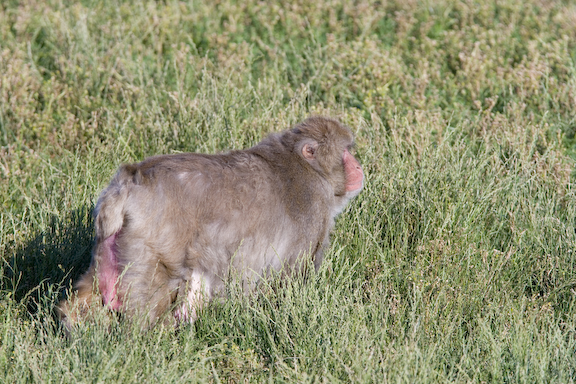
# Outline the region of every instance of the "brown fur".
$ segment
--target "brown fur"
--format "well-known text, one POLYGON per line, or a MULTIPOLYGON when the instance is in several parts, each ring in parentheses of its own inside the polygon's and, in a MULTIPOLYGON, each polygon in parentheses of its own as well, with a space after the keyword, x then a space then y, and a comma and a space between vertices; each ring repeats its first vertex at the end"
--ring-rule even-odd
POLYGON ((363 177, 359 163, 353 157, 351 176, 344 171, 343 154, 353 143, 351 131, 335 120, 321 117, 311 117, 287 132, 272 135, 251 149, 215 155, 185 154, 154 156, 139 163, 122 166, 99 198, 95 211, 96 238, 91 267, 76 285, 77 292, 58 309, 69 324, 77 320, 74 314, 87 315, 89 306, 104 301, 100 296, 102 288, 120 301, 103 302, 131 315, 137 312, 147 314, 148 324, 154 324, 160 316, 171 309, 180 321, 193 321, 202 302, 219 293, 231 271, 238 274, 248 289, 263 275, 270 271, 284 268, 288 271, 300 268, 299 258, 310 254, 317 268, 320 264, 335 217, 360 190, 347 191, 347 179, 363 177), (116 285, 106 281, 118 275, 116 285), (72 313, 73 307, 80 307, 80 311, 72 313), (184 304, 175 308, 176 300, 184 304), (112 252, 116 258, 104 256, 112 252))

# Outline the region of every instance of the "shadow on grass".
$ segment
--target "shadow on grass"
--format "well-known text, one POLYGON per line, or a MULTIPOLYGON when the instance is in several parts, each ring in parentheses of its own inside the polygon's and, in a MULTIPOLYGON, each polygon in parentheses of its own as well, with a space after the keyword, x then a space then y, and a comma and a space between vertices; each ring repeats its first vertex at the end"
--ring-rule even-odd
POLYGON ((0 275, 2 279, 2 290, 12 293, 15 300, 25 305, 31 314, 36 313, 43 302, 54 303, 59 301, 63 296, 66 290, 89 266, 93 239, 93 231, 92 206, 84 206, 72 212, 66 220, 62 220, 57 217, 52 217, 47 230, 38 233, 22 245, 14 244, 7 244, 0 250, 0 254, 5 258, 4 273, 0 275))

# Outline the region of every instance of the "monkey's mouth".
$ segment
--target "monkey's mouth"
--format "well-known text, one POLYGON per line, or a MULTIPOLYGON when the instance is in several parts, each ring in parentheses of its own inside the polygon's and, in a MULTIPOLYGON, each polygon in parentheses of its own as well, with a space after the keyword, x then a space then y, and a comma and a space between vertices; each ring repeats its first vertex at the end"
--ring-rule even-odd
POLYGON ((363 179, 361 179, 361 180, 347 185, 347 189, 350 191, 356 191, 362 189, 363 185, 363 179))

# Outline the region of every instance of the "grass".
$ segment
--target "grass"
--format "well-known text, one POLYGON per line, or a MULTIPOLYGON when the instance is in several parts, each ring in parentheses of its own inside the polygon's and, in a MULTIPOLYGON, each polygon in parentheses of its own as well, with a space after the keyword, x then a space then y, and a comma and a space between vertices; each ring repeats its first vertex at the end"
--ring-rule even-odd
POLYGON ((0 11, 0 382, 360 382, 573 383, 576 379, 576 206, 574 161, 576 154, 576 8, 571 2, 535 0, 469 1, 464 0, 268 2, 227 0, 211 2, 89 0, 83 1, 3 1, 0 11), (233 284, 226 300, 209 304, 195 324, 176 330, 159 327, 144 333, 133 322, 104 315, 81 325, 67 340, 52 317, 53 306, 89 263, 93 229, 91 211, 98 195, 121 163, 138 161, 152 154, 192 151, 209 153, 252 146, 268 133, 286 128, 312 114, 336 116, 355 131, 358 156, 368 177, 365 189, 339 217, 322 269, 304 281, 264 281, 257 293, 245 298, 233 284))

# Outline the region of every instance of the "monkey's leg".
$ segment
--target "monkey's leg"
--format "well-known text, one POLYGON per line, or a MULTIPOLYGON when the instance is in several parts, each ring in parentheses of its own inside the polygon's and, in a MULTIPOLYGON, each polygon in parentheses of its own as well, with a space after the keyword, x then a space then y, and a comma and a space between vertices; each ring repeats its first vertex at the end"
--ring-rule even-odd
POLYGON ((74 292, 71 292, 69 298, 60 302, 56 309, 57 315, 67 330, 71 330, 72 326, 82 319, 87 317, 92 307, 97 305, 101 305, 101 299, 97 294, 95 287, 95 269, 92 265, 89 270, 84 274, 76 284, 74 292))
POLYGON ((90 308, 103 304, 114 310, 118 310, 123 302, 117 297, 118 270, 116 242, 117 233, 103 240, 97 239, 90 268, 79 280, 75 286, 75 290, 70 296, 68 301, 63 301, 56 309, 61 320, 68 329, 75 323, 81 319, 89 315, 90 308))
POLYGON ((168 313, 177 297, 179 288, 184 282, 180 271, 177 266, 173 265, 154 248, 141 239, 131 236, 118 240, 121 247, 120 264, 124 266, 119 278, 118 292, 123 302, 122 310, 137 318, 144 319, 145 327, 153 326, 162 316, 168 313))
POLYGON ((208 276, 198 271, 194 270, 190 276, 190 280, 186 282, 184 289, 186 293, 184 300, 174 312, 174 316, 179 324, 185 322, 193 323, 197 318, 198 312, 203 306, 207 302, 211 299, 211 279, 207 278, 208 276))

